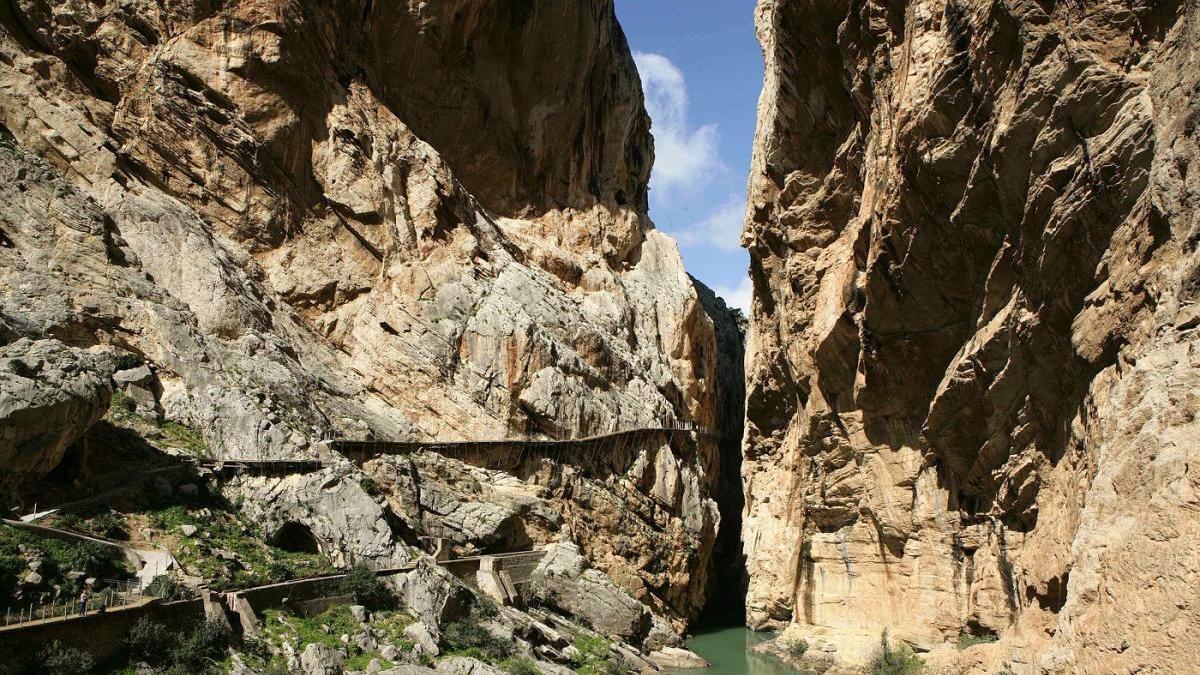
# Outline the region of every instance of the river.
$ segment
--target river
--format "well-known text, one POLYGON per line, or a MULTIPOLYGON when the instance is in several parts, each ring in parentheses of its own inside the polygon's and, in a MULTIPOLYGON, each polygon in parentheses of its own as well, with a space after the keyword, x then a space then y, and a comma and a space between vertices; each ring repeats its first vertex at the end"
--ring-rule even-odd
POLYGON ((788 667, 773 657, 753 652, 751 647, 772 637, 771 633, 757 633, 740 626, 715 626, 699 629, 686 646, 709 662, 712 667, 705 669, 669 671, 673 673, 699 675, 796 675, 798 671, 788 667))

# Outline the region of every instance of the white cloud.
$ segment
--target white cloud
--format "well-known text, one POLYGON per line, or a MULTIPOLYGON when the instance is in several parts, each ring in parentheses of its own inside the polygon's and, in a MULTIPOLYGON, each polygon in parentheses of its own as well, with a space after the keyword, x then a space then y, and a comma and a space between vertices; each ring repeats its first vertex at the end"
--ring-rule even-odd
POLYGON ((748 317, 749 315, 753 292, 752 283, 749 277, 745 277, 740 281, 736 287, 717 285, 713 287, 713 291, 719 296, 724 299, 729 306, 740 308, 748 317))
POLYGON ((714 176, 727 170, 718 155, 718 127, 714 123, 690 130, 687 119, 688 96, 683 72, 663 55, 635 51, 634 56, 642 82, 647 110, 653 122, 652 131, 655 141, 655 161, 650 185, 665 201, 694 194, 714 176))
POLYGON ((702 244, 711 245, 726 251, 738 251, 746 207, 744 195, 735 194, 730 196, 703 220, 693 224, 676 234, 680 243, 689 245, 702 244))

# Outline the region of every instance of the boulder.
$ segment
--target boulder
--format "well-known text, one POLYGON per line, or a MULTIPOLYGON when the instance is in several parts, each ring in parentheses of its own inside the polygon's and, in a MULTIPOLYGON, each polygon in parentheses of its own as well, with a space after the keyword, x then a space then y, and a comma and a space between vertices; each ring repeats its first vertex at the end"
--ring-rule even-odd
POLYGON ((300 656, 300 664, 304 675, 342 675, 344 668, 345 656, 341 651, 322 644, 313 643, 306 646, 300 656))
POLYGON ((619 587, 604 573, 588 567, 588 563, 575 545, 567 543, 547 545, 545 555, 533 572, 523 592, 539 604, 557 609, 565 614, 585 620, 598 632, 627 641, 640 642, 649 629, 651 613, 645 606, 619 587))
POLYGON ((666 647, 649 653, 647 657, 654 665, 662 669, 696 669, 707 668, 711 665, 704 659, 690 650, 676 647, 666 647))
POLYGON ((435 672, 449 675, 502 675, 504 671, 478 660, 469 657, 451 656, 438 662, 435 668, 435 672))
POLYGON ((440 653, 438 642, 433 633, 423 621, 418 621, 404 628, 403 633, 405 637, 413 641, 415 650, 420 654, 437 657, 440 653))
POLYGON ((118 371, 112 375, 116 388, 124 393, 133 407, 132 411, 145 417, 152 417, 156 419, 160 416, 161 410, 158 402, 157 385, 155 375, 148 366, 142 365, 135 368, 118 371))
POLYGON ((460 581, 444 569, 427 559, 423 558, 418 561, 416 569, 398 576, 396 581, 398 594, 405 608, 417 617, 424 626, 432 633, 440 635, 440 627, 467 614, 472 601, 472 594, 460 581))
POLYGON ((107 410, 112 396, 111 375, 115 366, 111 355, 69 347, 56 340, 31 340, 23 338, 0 348, 0 466, 4 466, 4 476, 0 481, 13 483, 42 476, 54 469, 62 460, 68 447, 82 436, 107 410))

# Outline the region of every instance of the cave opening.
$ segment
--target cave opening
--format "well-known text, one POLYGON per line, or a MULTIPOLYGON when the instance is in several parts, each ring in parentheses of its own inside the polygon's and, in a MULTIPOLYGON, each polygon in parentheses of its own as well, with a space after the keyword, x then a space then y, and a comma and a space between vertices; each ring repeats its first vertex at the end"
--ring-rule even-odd
POLYGON ((294 521, 288 521, 272 534, 268 541, 271 546, 289 552, 315 554, 320 553, 320 546, 317 539, 309 527, 294 521))

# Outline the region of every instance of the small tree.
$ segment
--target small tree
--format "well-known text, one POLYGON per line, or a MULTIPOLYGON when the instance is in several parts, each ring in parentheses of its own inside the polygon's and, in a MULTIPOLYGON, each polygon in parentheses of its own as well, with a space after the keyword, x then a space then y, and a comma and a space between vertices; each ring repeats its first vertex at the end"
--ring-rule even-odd
POLYGON ((361 563, 356 565, 343 579, 340 586, 342 592, 354 596, 355 602, 373 610, 381 610, 394 609, 397 603, 397 599, 392 591, 385 583, 381 581, 372 569, 366 565, 361 563))
POLYGON ((181 599, 185 597, 188 592, 185 586, 176 579, 168 574, 162 574, 153 579, 146 589, 147 594, 167 601, 181 599))
POLYGON ((914 675, 924 670, 924 663, 905 643, 893 649, 890 644, 886 628, 881 635, 881 643, 870 664, 868 672, 872 675, 914 675))

